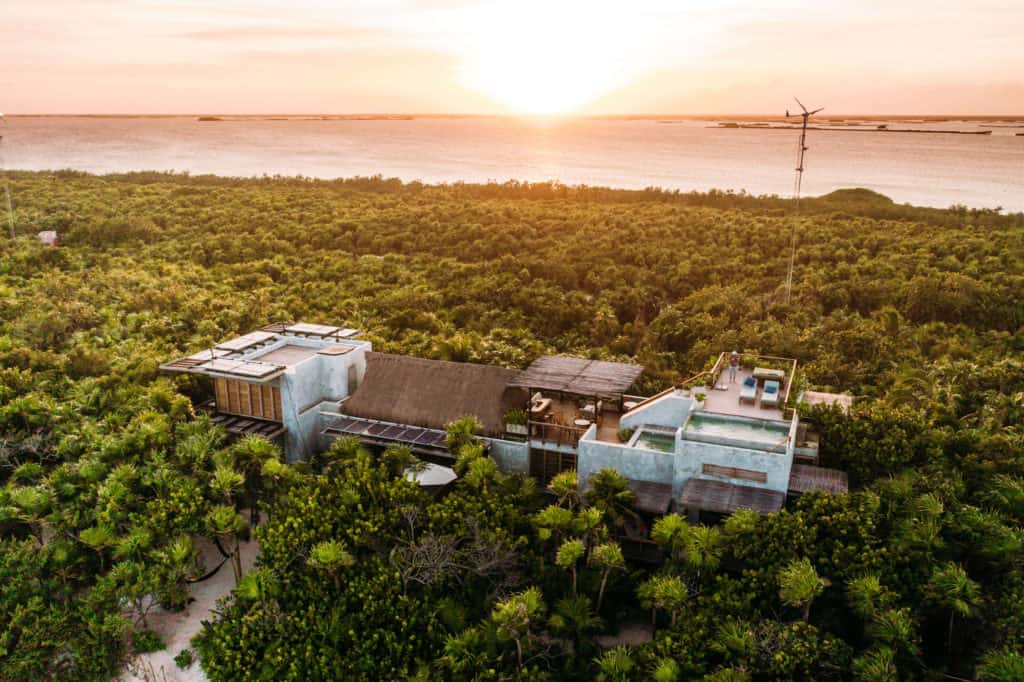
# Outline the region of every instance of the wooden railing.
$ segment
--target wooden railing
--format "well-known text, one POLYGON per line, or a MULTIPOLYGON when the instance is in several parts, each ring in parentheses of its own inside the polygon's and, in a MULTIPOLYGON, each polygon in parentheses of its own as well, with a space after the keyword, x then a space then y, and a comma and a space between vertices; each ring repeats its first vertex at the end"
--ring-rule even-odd
POLYGON ((572 426, 566 426, 547 422, 529 421, 529 428, 530 438, 550 443, 572 447, 577 447, 580 439, 585 432, 587 428, 572 426))

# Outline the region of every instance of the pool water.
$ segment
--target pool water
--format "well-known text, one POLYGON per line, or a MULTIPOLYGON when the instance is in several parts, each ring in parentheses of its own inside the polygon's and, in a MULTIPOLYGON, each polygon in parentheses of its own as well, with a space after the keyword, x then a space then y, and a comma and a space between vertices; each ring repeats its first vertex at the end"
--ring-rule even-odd
POLYGON ((671 434, 659 432, 643 429, 634 440, 633 446, 667 453, 671 453, 675 451, 675 437, 671 434))
POLYGON ((716 415, 693 413, 685 426, 683 438, 708 442, 716 442, 741 445, 758 448, 784 446, 789 433, 789 424, 782 422, 740 418, 716 415))

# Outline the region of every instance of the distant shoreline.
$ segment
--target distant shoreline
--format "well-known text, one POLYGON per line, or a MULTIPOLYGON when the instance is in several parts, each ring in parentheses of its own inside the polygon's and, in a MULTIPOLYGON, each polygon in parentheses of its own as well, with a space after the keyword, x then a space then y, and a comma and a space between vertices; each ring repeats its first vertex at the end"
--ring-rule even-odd
MULTIPOLYGON (((576 119, 593 120, 651 121, 659 122, 692 121, 781 122, 791 120, 781 115, 751 114, 642 114, 537 116, 510 114, 371 113, 345 114, 244 114, 210 113, 170 114, 91 114, 87 113, 37 114, 6 114, 7 119, 22 118, 80 118, 103 119, 192 119, 254 121, 265 120, 399 120, 430 119, 481 119, 572 120, 576 119)), ((878 121, 892 121, 912 123, 934 123, 959 121, 989 123, 1024 124, 1024 115, 952 115, 946 114, 920 115, 879 115, 835 114, 817 116, 814 120, 829 124, 857 121, 871 122, 878 121)))

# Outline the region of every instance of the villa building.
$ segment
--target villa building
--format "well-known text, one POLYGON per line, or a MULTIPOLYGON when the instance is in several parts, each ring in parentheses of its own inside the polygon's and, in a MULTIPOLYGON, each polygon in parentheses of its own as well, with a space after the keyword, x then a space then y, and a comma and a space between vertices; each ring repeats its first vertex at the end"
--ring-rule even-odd
MULTIPOLYGON (((582 487, 602 468, 615 468, 629 480, 641 512, 660 515, 672 510, 722 514, 744 507, 764 513, 779 511, 788 495, 818 490, 846 492, 846 473, 817 466, 817 438, 801 424, 797 411, 786 407, 796 370, 796 360, 743 355, 733 377, 727 370, 727 357, 722 353, 713 369, 649 398, 628 393, 644 369, 640 365, 547 355, 520 371, 486 365, 440 361, 374 352, 357 330, 322 325, 278 323, 161 366, 163 370, 203 375, 213 380, 214 403, 203 407, 233 435, 258 434, 281 441, 289 461, 304 460, 340 436, 356 436, 370 447, 405 444, 423 459, 442 465, 453 460, 446 446, 445 424, 472 413, 478 418, 489 453, 503 471, 528 473, 544 484, 561 471, 577 469, 582 487)), ((806 392, 802 399, 848 406, 848 396, 806 392)))

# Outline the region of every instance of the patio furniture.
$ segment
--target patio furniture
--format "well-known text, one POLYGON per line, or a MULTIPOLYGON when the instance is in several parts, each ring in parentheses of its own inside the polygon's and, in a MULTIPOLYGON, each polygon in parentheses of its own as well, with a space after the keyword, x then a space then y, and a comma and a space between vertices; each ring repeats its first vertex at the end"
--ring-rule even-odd
POLYGON ((593 419, 600 410, 602 406, 600 400, 596 406, 592 403, 587 403, 580 411, 583 417, 593 419))
POLYGON ((755 367, 752 373, 752 376, 757 379, 773 380, 781 383, 785 377, 785 372, 781 370, 759 367, 755 367))
POLYGON ((757 392, 758 380, 752 376, 748 376, 744 380, 741 386, 739 398, 739 402, 749 401, 751 404, 755 403, 757 392))
POLYGON ((762 407, 776 407, 779 405, 780 393, 780 383, 777 381, 769 380, 765 382, 761 398, 761 403, 762 407))
POLYGON ((584 428, 591 426, 591 421, 583 418, 575 419, 573 424, 577 427, 584 428))
POLYGON ((623 411, 628 412, 636 408, 639 403, 636 401, 623 401, 623 411))
POLYGON ((547 412, 552 403, 551 398, 542 398, 538 401, 534 401, 531 405, 530 410, 532 416, 538 416, 547 412))

